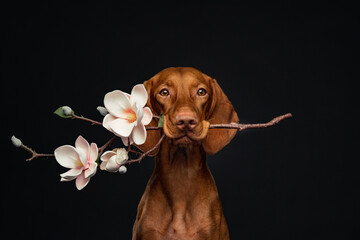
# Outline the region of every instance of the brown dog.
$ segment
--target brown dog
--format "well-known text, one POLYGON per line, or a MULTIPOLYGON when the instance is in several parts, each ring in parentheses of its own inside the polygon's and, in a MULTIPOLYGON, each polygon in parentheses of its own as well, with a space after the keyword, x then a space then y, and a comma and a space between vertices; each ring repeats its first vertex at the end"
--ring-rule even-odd
MULTIPOLYGON (((137 216, 133 228, 133 240, 180 239, 229 239, 229 234, 215 182, 206 163, 206 153, 213 154, 217 152, 230 142, 237 130, 225 129, 208 129, 208 124, 238 122, 238 117, 232 105, 215 80, 193 68, 166 68, 144 83, 149 95, 147 104, 156 116, 164 113, 164 132, 166 136, 159 149, 152 154, 156 156, 154 170, 139 204, 137 216)), ((139 147, 144 151, 151 149, 158 141, 161 135, 161 131, 149 131, 145 144, 139 147)), ((157 126, 157 119, 150 122, 150 126, 157 126)))

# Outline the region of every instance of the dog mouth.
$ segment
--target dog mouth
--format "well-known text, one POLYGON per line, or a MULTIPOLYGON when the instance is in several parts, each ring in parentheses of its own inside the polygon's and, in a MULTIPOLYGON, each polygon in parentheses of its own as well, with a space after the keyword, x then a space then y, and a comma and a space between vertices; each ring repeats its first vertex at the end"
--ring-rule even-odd
POLYGON ((196 129, 195 129, 191 131, 186 130, 184 131, 178 131, 165 117, 164 120, 163 128, 164 132, 168 138, 169 139, 176 145, 195 145, 200 143, 206 136, 208 132, 208 128, 210 124, 208 121, 203 120, 196 129))
POLYGON ((190 145, 198 142, 200 142, 194 139, 190 136, 187 134, 185 134, 179 137, 173 138, 173 143, 176 145, 190 145))

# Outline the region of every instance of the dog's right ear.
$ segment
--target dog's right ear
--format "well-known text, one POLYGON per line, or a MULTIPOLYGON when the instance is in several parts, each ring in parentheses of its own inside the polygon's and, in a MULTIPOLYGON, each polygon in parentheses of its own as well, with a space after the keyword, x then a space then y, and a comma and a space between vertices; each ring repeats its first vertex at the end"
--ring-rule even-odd
MULTIPOLYGON (((147 130, 147 135, 145 143, 141 145, 134 145, 142 151, 145 152, 149 150, 155 146, 157 144, 161 137, 161 130, 147 130)), ((156 112, 155 112, 152 106, 153 106, 152 102, 155 100, 152 94, 151 90, 155 80, 155 76, 149 80, 145 81, 143 84, 145 87, 147 91, 148 97, 146 106, 149 107, 154 116, 160 114, 156 112)), ((158 125, 158 120, 157 118, 153 118, 151 122, 146 126, 150 126, 155 127, 158 125)), ((158 153, 159 149, 158 147, 157 149, 150 153, 149 156, 154 156, 158 153)))

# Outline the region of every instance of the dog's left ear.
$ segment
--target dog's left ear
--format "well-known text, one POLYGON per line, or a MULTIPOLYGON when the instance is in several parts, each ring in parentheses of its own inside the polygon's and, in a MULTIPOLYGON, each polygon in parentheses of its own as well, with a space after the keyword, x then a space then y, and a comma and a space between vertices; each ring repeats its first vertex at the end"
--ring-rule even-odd
MULTIPOLYGON (((161 137, 161 131, 159 130, 147 130, 147 137, 144 144, 140 145, 134 145, 142 151, 145 152, 149 150, 155 146, 160 139, 161 137)), ((154 115, 158 115, 158 113, 154 112, 154 110, 151 103, 152 102, 151 89, 153 85, 153 82, 155 77, 154 77, 149 80, 143 83, 147 91, 148 97, 147 104, 146 104, 151 110, 154 115)), ((157 126, 158 122, 157 119, 153 118, 152 121, 146 126, 157 126)), ((159 148, 157 148, 157 149, 150 153, 149 156, 155 156, 158 152, 159 148)))
MULTIPOLYGON (((239 119, 231 103, 218 84, 217 81, 204 74, 210 83, 211 89, 212 90, 211 101, 212 101, 208 110, 207 120, 212 124, 218 124, 223 123, 225 124, 233 122, 238 122, 239 119)), ((203 140, 202 145, 206 153, 210 154, 214 154, 219 151, 229 143, 235 135, 238 130, 236 129, 209 129, 206 138, 203 140)))

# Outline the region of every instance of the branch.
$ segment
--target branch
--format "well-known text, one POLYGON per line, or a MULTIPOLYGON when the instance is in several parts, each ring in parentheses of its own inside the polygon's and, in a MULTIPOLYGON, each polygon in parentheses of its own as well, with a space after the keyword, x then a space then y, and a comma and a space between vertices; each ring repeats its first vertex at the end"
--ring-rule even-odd
POLYGON ((145 130, 157 130, 162 129, 162 127, 154 126, 150 126, 145 128, 147 129, 145 130))
POLYGON ((41 157, 53 157, 54 155, 55 154, 50 154, 38 153, 34 150, 30 148, 22 143, 21 143, 20 147, 26 150, 32 154, 32 157, 31 157, 27 159, 26 160, 26 161, 30 161, 36 158, 41 157))
MULTIPOLYGON (((284 119, 292 117, 292 113, 288 113, 277 117, 266 123, 248 124, 235 123, 219 124, 211 124, 209 125, 209 129, 239 129, 239 131, 242 131, 247 129, 260 128, 264 128, 275 125, 277 123, 284 119)), ((146 127, 146 130, 158 130, 163 128, 155 126, 153 127, 146 127)))
POLYGON ((154 147, 147 151, 141 154, 139 158, 130 160, 125 163, 127 164, 131 164, 137 162, 141 162, 141 160, 142 160, 153 151, 157 149, 159 147, 165 136, 164 132, 163 134, 159 140, 154 147))
POLYGON ((84 116, 78 116, 73 113, 71 113, 72 118, 86 121, 90 122, 92 125, 102 125, 102 123, 88 118, 82 117, 84 116))
POLYGON ((239 131, 242 131, 247 129, 260 128, 264 128, 275 125, 275 124, 284 119, 292 117, 292 113, 288 113, 277 117, 266 123, 250 124, 233 123, 225 124, 211 124, 209 127, 209 129, 225 129, 239 129, 239 131))

